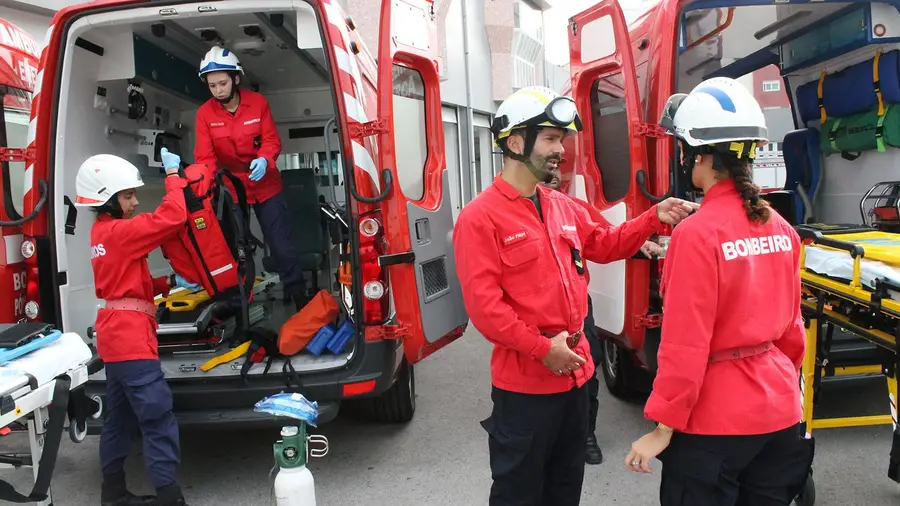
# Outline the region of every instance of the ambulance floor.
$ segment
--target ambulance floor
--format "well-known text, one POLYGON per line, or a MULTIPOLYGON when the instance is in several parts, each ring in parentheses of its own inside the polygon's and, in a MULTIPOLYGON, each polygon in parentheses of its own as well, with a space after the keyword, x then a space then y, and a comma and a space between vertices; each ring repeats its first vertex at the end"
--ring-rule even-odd
MULTIPOLYGON (((328 436, 332 451, 322 459, 313 459, 309 466, 315 477, 318 504, 347 506, 380 505, 403 506, 486 505, 490 483, 486 435, 479 424, 490 412, 489 344, 473 330, 462 339, 427 360, 416 368, 418 398, 416 418, 407 426, 384 426, 365 421, 358 408, 346 408, 336 421, 312 432, 328 436), (446 388, 451 377, 455 388, 446 388)), ((278 437, 278 428, 250 433, 193 431, 182 435, 182 476, 188 501, 193 506, 233 505, 260 506, 273 504, 270 495, 271 446, 278 437)), ((896 484, 885 477, 890 426, 818 431, 815 469, 819 506, 872 505, 898 504, 900 493, 896 484)), ((653 463, 654 475, 636 475, 626 470, 622 463, 631 443, 651 428, 642 416, 640 403, 628 403, 614 399, 601 389, 599 438, 606 460, 601 466, 586 466, 582 505, 658 504, 659 462, 653 463)), ((53 485, 60 493, 56 506, 92 506, 99 503, 100 476, 96 436, 77 446, 64 439, 53 485)), ((824 415, 857 413, 860 408, 873 414, 889 412, 883 381, 848 382, 830 385, 822 401, 824 415)), ((136 491, 149 491, 139 456, 128 460, 129 481, 136 491)), ((18 490, 26 490, 31 470, 0 471, 2 478, 13 477, 18 490)), ((0 447, 8 446, 6 438, 0 438, 0 447)))

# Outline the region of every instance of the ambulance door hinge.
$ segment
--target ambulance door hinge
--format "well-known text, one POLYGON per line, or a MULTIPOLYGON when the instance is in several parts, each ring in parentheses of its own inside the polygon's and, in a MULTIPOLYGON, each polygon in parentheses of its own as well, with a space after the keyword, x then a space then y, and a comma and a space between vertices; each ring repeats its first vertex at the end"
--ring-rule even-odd
POLYGON ((635 326, 639 328, 657 328, 661 327, 662 323, 662 319, 663 315, 658 313, 653 314, 641 315, 635 315, 635 326))
POLYGON ((24 148, 16 148, 0 147, 0 161, 5 162, 22 162, 26 163, 35 159, 35 151, 34 147, 24 148))
POLYGON ((661 126, 647 123, 637 122, 633 122, 633 134, 636 136, 641 136, 655 138, 663 138, 667 137, 667 133, 661 126))
POLYGON ((372 121, 364 123, 354 122, 350 122, 349 127, 350 135, 353 140, 361 141, 370 136, 382 134, 388 132, 388 121, 385 119, 377 119, 372 121))
POLYGON ((374 328, 374 337, 378 340, 400 340, 411 335, 409 326, 405 325, 382 325, 374 328))

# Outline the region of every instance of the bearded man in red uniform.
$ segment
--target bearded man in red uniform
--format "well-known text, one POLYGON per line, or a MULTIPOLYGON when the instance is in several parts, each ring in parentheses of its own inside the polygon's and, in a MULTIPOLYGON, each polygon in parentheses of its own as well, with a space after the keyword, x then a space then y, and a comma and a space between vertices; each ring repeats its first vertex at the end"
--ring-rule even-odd
POLYGON ((588 428, 588 398, 586 384, 595 371, 589 348, 582 336, 587 307, 586 259, 602 264, 633 256, 651 235, 683 220, 696 206, 679 199, 667 199, 634 219, 615 228, 593 221, 586 210, 567 196, 539 186, 538 182, 550 180, 562 156, 564 135, 582 129, 573 100, 540 86, 520 89, 500 105, 491 131, 504 155, 503 171, 492 184, 460 212, 454 233, 454 248, 458 273, 468 314, 475 327, 494 345, 491 363, 493 412, 482 424, 489 435, 490 462, 493 480, 489 506, 520 505, 572 506, 580 503, 588 428))

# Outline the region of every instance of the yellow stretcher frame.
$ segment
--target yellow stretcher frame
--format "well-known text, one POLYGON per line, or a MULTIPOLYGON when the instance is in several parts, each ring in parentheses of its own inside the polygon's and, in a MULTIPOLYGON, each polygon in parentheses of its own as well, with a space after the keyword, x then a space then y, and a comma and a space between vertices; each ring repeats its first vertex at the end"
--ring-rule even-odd
MULTIPOLYGON (((898 375, 900 371, 900 356, 897 337, 900 333, 900 302, 894 300, 882 290, 868 291, 861 282, 861 260, 867 254, 863 245, 830 237, 818 231, 801 227, 797 230, 805 240, 800 252, 801 280, 803 287, 802 311, 806 319, 806 352, 802 366, 801 381, 803 419, 810 434, 816 429, 887 425, 893 426, 893 439, 888 476, 894 481, 900 484, 900 427, 898 423, 898 375), (824 366, 817 361, 823 328, 828 324, 838 326, 874 344, 883 352, 882 364, 845 367, 835 371, 835 375, 879 373, 886 377, 891 415, 882 415, 817 419, 813 417, 815 389, 807 386, 815 384, 816 374, 824 374, 824 366), (853 258, 853 276, 848 284, 805 270, 805 259, 807 242, 818 247, 846 251, 853 258), (866 322, 854 321, 840 309, 861 309, 866 313, 881 316, 884 327, 874 328, 866 322), (892 330, 893 334, 886 332, 887 327, 892 330)), ((855 233, 839 233, 844 238, 859 237, 855 233)))

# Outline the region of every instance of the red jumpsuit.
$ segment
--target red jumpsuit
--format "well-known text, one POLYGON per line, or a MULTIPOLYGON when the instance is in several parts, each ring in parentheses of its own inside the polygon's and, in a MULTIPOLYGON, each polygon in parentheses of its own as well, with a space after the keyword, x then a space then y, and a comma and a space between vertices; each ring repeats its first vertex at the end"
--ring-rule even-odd
MULTIPOLYGON (((178 177, 166 177, 165 182, 167 193, 158 209, 152 213, 141 213, 130 219, 114 219, 105 214, 100 216, 91 229, 92 266, 94 274, 96 296, 103 300, 115 300, 127 298, 139 299, 152 303, 155 296, 168 294, 168 285, 165 278, 151 278, 146 257, 167 238, 184 226, 187 215, 183 191, 187 181, 178 177)), ((156 334, 157 325, 155 319, 145 314, 133 311, 99 309, 96 322, 97 343, 100 356, 106 363, 133 360, 158 358, 156 334)))
POLYGON ((572 334, 582 330, 588 307, 585 259, 604 264, 635 254, 647 238, 662 227, 655 207, 635 219, 615 228, 593 221, 586 210, 564 194, 540 186, 536 191, 540 208, 500 177, 460 212, 453 234, 456 265, 467 311, 475 328, 494 345, 491 361, 493 411, 481 424, 489 435, 490 462, 493 480, 489 505, 530 504, 537 497, 554 506, 573 506, 580 503, 586 452, 589 401, 585 384, 595 374, 587 339, 580 338, 573 350, 587 361, 570 375, 556 375, 541 362, 550 350, 550 338, 564 330, 572 334))
MULTIPOLYGON (((248 203, 255 204, 266 201, 282 191, 282 182, 276 163, 282 149, 281 142, 268 102, 261 94, 240 88, 240 104, 234 114, 229 113, 220 102, 213 98, 201 106, 196 115, 196 143, 194 151, 195 163, 202 164, 229 170, 240 178, 246 190, 248 203), (265 158, 268 164, 265 174, 261 180, 254 182, 249 179, 251 162, 260 157, 265 158)), ((230 183, 226 182, 227 187, 232 188, 230 183)))
MULTIPOLYGON (((140 311, 102 308, 98 311, 96 325, 98 352, 105 363, 106 393, 104 400, 105 416, 100 442, 100 456, 104 482, 118 482, 124 486, 124 462, 131 452, 134 433, 143 433, 145 466, 159 498, 181 496, 180 489, 176 481, 176 471, 180 461, 178 425, 173 413, 173 399, 159 361, 156 318, 140 311)), ((163 278, 152 279, 147 262, 147 255, 186 224, 187 214, 183 191, 187 181, 174 175, 165 178, 166 194, 161 205, 152 213, 142 213, 130 219, 114 219, 105 214, 100 216, 91 229, 91 248, 96 297, 112 303, 121 299, 136 299, 152 305, 155 294, 168 294, 168 285, 163 278)))
POLYGON ((745 214, 744 203, 731 180, 716 183, 707 193, 699 210, 675 228, 668 250, 661 286, 664 299, 664 313, 657 374, 645 410, 646 417, 676 430, 668 447, 659 457, 663 464, 661 506, 691 506, 697 504, 733 504, 788 505, 802 487, 812 461, 812 444, 802 438, 799 375, 805 348, 805 331, 800 309, 800 240, 794 229, 773 209, 767 225, 752 223, 745 214))

